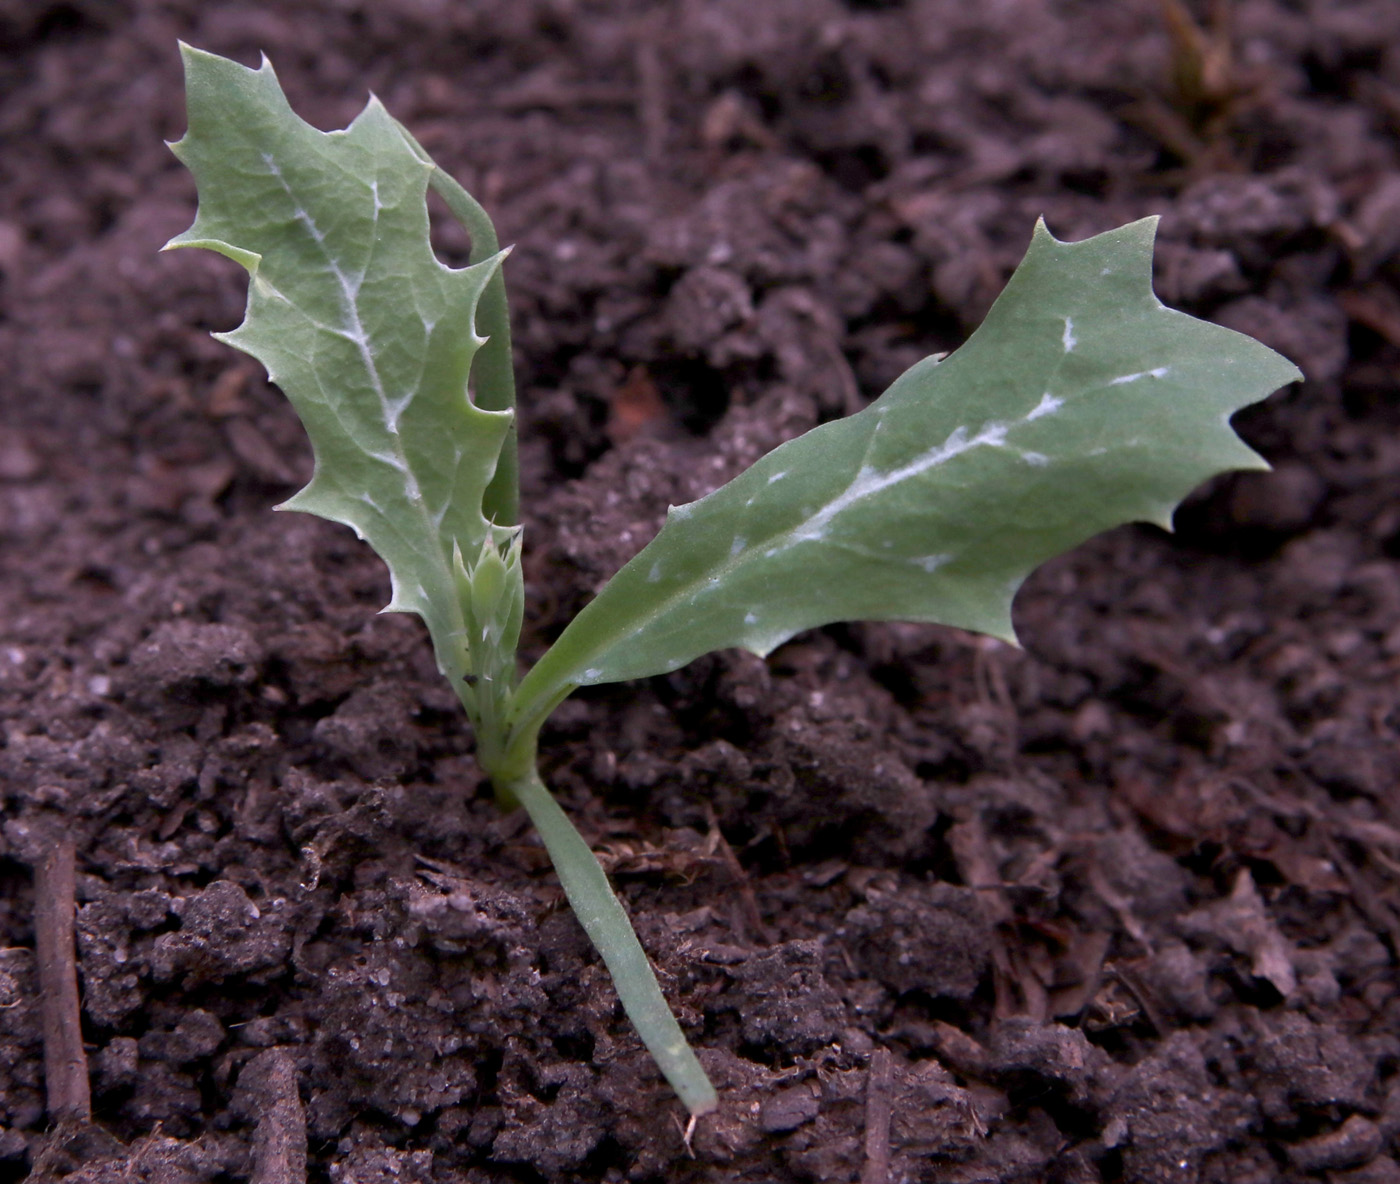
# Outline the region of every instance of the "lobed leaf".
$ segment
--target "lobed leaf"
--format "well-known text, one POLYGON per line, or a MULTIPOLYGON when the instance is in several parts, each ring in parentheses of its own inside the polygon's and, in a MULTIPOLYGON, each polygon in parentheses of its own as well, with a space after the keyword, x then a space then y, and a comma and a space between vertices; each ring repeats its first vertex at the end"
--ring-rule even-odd
POLYGON ((311 482, 280 508, 309 512, 351 526, 388 563, 394 592, 386 611, 418 612, 428 623, 443 672, 456 677, 466 669, 463 623, 453 575, 453 553, 476 557, 489 537, 501 542, 508 533, 489 522, 481 506, 513 419, 512 410, 483 411, 467 395, 473 358, 484 342, 474 328, 478 301, 500 265, 500 255, 463 269, 447 268, 432 254, 425 194, 434 167, 374 98, 348 128, 324 134, 294 115, 266 58, 258 71, 183 45, 190 130, 172 149, 196 178, 200 200, 194 224, 167 247, 204 247, 236 260, 251 273, 246 318, 235 331, 215 336, 257 358, 294 404, 312 442, 316 468, 311 482))
POLYGON ((669 672, 709 651, 738 646, 762 656, 801 630, 837 621, 895 619, 937 622, 1014 640, 1010 605, 1022 581, 1043 561, 1121 522, 1149 521, 1169 528, 1174 507, 1201 481, 1224 470, 1268 467, 1231 429, 1231 414, 1302 375, 1286 359, 1246 336, 1167 309, 1151 291, 1154 219, 1146 219, 1078 243, 1059 242, 1039 223, 1026 256, 980 328, 947 360, 917 363, 867 409, 784 444, 713 494, 670 510, 660 534, 603 588, 520 685, 517 703, 520 718, 578 686, 669 672))

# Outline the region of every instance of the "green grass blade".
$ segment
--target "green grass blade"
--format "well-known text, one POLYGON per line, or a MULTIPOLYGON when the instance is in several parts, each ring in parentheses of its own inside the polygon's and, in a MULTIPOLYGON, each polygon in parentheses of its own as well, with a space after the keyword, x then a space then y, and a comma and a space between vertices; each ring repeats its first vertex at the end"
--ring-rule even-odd
POLYGON ((675 669, 706 652, 735 645, 762 655, 801 630, 841 620, 900 619, 943 623, 1012 639, 1011 600, 1023 580, 1042 562, 1117 524, 1140 520, 1169 526, 1174 507, 1202 480, 1225 470, 1268 466, 1235 435, 1228 420, 1235 411, 1301 376, 1291 363, 1252 339, 1165 308, 1151 291, 1153 218, 1075 244, 1059 242, 1039 224, 1025 259, 975 335, 945 362, 919 362, 866 410, 782 445, 720 490, 687 506, 673 507, 662 530, 573 621, 519 687, 515 719, 526 728, 569 687, 647 676, 675 669))
POLYGON ((597 859, 534 771, 506 783, 506 787, 526 810, 542 838, 574 912, 605 963, 626 1012, 659 1069, 692 1114, 701 1115, 717 1108, 717 1095, 664 999, 648 960, 597 859))

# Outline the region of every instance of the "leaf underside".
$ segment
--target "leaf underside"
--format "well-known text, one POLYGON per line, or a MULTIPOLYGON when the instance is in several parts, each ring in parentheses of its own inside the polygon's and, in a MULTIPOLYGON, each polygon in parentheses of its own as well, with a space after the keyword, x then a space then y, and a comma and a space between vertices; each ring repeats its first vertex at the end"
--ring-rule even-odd
POLYGON ((345 130, 323 133, 294 115, 266 58, 258 71, 183 45, 190 130, 172 149, 196 178, 200 201, 195 222, 168 247, 203 247, 242 263, 251 276, 245 321, 220 339, 256 357, 293 403, 311 439, 316 465, 312 481, 280 508, 305 511, 351 526, 388 563, 394 592, 386 611, 417 611, 431 628, 440 667, 451 676, 464 668, 463 628, 452 571, 453 547, 474 558, 486 537, 501 535, 482 513, 482 501, 514 413, 476 408, 467 394, 471 361, 483 342, 473 327, 477 303, 501 256, 461 269, 447 268, 431 252, 425 198, 432 165, 415 150, 375 98, 345 130))
POLYGON ((675 669, 708 651, 739 646, 762 656, 801 630, 839 621, 895 619, 942 623, 1014 640, 1010 606, 1017 589, 1038 564, 1117 524, 1141 520, 1170 528, 1174 507, 1200 482, 1221 471, 1268 467, 1231 429, 1231 414, 1302 375, 1284 358, 1248 337, 1165 308, 1152 293, 1151 272, 1156 219, 1149 218, 1078 243, 1059 242, 1039 223, 1025 258, 979 329, 947 360, 918 362, 867 409, 792 440, 704 499, 671 509, 659 535, 619 572, 564 632, 519 689, 520 703, 550 700, 568 687, 643 677, 675 669))

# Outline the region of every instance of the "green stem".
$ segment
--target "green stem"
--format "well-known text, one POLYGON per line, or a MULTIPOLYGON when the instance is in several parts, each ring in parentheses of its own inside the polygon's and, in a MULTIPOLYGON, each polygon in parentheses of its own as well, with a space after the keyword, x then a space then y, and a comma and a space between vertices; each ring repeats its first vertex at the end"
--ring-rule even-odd
POLYGON ((625 1010, 658 1067, 693 1116, 714 1110, 719 1102, 714 1089, 671 1012, 627 916, 613 892, 596 857, 540 779, 533 766, 523 775, 507 780, 503 787, 522 804, 543 840, 573 910, 606 965, 625 1010))
MULTIPOLYGON (((473 717, 479 743, 478 759, 491 775, 501 805, 522 804, 542 838, 574 912, 606 965, 626 1012, 656 1064, 693 1116, 716 1109, 717 1095, 668 1006, 634 930, 595 856, 539 778, 533 759, 535 736, 548 709, 519 722, 507 733, 497 686, 478 682, 476 694, 462 699, 473 717)), ((505 283, 499 268, 482 294, 477 310, 477 331, 488 338, 472 362, 476 405, 487 410, 514 410, 515 390, 505 283)), ((496 231, 484 208, 454 179, 434 164, 428 181, 472 238, 471 264, 478 264, 500 253, 496 231)), ((514 422, 483 500, 484 514, 498 525, 517 525, 519 518, 517 433, 514 422)), ((399 125, 404 137, 426 163, 432 160, 406 129, 399 125)), ((541 706, 551 709, 573 688, 566 685, 541 706)), ((504 669, 477 670, 479 675, 508 677, 504 669)))

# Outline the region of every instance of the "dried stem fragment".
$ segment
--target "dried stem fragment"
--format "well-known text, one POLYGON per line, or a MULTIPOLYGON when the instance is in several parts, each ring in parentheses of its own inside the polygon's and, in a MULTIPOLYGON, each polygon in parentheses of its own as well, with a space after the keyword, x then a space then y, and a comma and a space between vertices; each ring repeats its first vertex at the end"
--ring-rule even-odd
POLYGON ((53 1121, 91 1121, 91 1103, 87 1058, 83 1047, 74 942, 75 898, 75 845, 69 836, 51 838, 35 865, 35 926, 43 1036, 48 1112, 53 1121))

